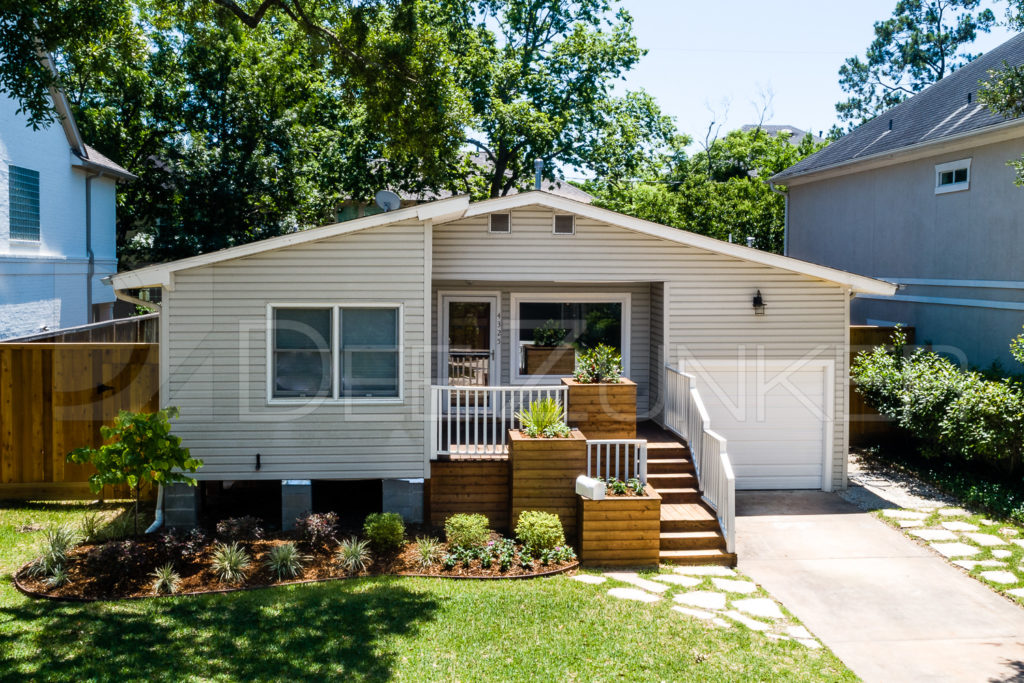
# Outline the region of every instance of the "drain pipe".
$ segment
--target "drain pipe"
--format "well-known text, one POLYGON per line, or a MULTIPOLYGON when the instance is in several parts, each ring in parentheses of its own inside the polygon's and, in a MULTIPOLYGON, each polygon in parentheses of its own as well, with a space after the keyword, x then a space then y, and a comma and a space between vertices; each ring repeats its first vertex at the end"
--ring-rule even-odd
POLYGON ((788 255, 788 237, 789 215, 789 199, 788 192, 784 192, 778 189, 772 181, 768 182, 771 191, 784 197, 784 234, 783 255, 788 255))
POLYGON ((86 253, 88 261, 87 272, 86 294, 87 302, 87 323, 94 323, 93 314, 93 280, 95 273, 95 256, 92 243, 92 213, 91 208, 92 180, 99 174, 88 174, 85 179, 85 208, 86 218, 85 227, 86 253))
POLYGON ((162 526, 164 521, 164 514, 162 506, 164 491, 162 484, 159 484, 156 506, 155 517, 154 521, 145 531, 146 535, 154 532, 162 526))

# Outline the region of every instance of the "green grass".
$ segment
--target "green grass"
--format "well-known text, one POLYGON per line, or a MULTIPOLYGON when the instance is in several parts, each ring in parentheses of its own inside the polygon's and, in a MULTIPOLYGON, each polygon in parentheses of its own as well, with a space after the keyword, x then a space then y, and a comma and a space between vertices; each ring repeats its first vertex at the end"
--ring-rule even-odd
POLYGON ((84 680, 122 678, 160 680, 318 679, 444 681, 611 680, 855 680, 855 676, 827 649, 811 650, 793 642, 775 642, 744 628, 718 629, 670 611, 668 601, 650 605, 613 600, 603 589, 560 577, 528 581, 476 581, 383 577, 188 598, 170 598, 79 605, 29 599, 15 591, 9 574, 32 557, 39 534, 18 532, 27 523, 74 523, 94 505, 28 505, 0 508, 0 679, 84 680))

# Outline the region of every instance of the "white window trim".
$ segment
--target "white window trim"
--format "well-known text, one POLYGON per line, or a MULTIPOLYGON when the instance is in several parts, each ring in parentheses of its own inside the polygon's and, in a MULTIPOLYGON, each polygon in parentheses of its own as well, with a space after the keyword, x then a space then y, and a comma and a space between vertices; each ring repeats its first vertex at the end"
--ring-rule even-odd
POLYGON ((499 235, 506 236, 512 234, 512 227, 511 212, 496 212, 494 213, 488 214, 488 234, 493 235, 499 235), (495 231, 492 227, 493 215, 504 215, 508 217, 508 231, 495 231))
POLYGON ((520 346, 518 341, 520 320, 519 315, 519 303, 523 301, 547 303, 620 303, 622 307, 621 329, 622 333, 621 348, 623 375, 629 378, 630 372, 631 304, 631 293, 588 294, 576 292, 566 293, 549 292, 539 293, 519 293, 513 292, 510 296, 510 322, 508 336, 510 347, 510 378, 512 384, 522 384, 549 383, 560 379, 561 375, 521 375, 519 371, 521 357, 520 346))
POLYGON ((934 179, 936 195, 968 190, 970 189, 971 173, 971 166, 972 158, 969 158, 936 165, 934 179), (967 180, 963 182, 944 185, 940 185, 940 177, 943 172, 953 171, 965 168, 967 171, 967 180))
POLYGON ((275 302, 266 305, 266 379, 265 396, 267 405, 346 405, 401 405, 405 400, 404 364, 405 360, 404 329, 404 304, 396 302, 302 303, 275 302), (338 333, 339 310, 355 308, 394 309, 398 311, 398 397, 345 398, 340 396, 340 384, 338 377, 340 366, 340 337, 338 333), (274 309, 295 309, 293 308, 326 309, 331 310, 331 397, 273 397, 274 309))
POLYGON ((575 214, 554 214, 552 218, 552 234, 561 237, 575 236, 575 214), (559 233, 556 231, 557 217, 567 216, 572 218, 572 231, 569 233, 559 233))

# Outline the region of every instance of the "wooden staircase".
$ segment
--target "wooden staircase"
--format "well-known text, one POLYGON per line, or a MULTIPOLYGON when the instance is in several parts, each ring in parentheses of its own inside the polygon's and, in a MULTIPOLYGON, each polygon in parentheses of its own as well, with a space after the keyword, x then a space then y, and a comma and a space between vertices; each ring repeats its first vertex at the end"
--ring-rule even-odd
POLYGON ((648 439, 648 483, 661 495, 660 562, 690 565, 710 564, 736 566, 736 554, 726 552, 726 542, 714 511, 702 500, 689 448, 674 436, 654 425, 645 425, 638 437, 648 439))

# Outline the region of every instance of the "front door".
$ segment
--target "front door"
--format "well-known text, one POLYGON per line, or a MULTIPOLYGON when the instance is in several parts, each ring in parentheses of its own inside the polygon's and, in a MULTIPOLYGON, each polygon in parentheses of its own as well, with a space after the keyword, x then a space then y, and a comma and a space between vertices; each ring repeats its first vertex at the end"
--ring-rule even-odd
POLYGON ((442 329, 442 366, 439 370, 446 384, 459 386, 487 386, 498 383, 498 338, 497 319, 498 299, 497 295, 469 296, 452 295, 442 297, 443 316, 442 329))

